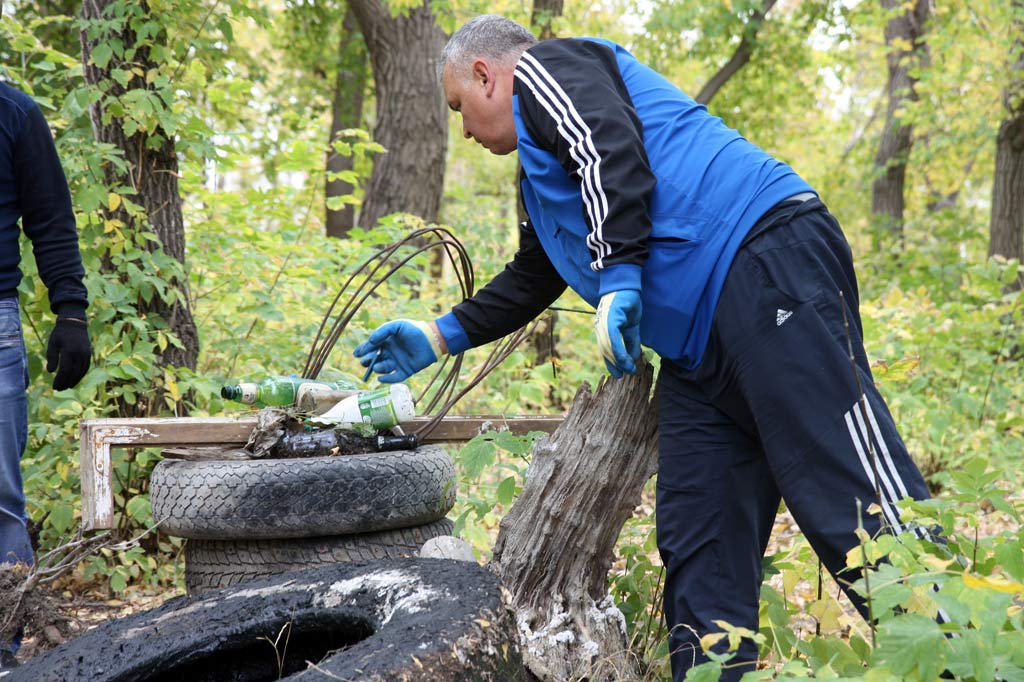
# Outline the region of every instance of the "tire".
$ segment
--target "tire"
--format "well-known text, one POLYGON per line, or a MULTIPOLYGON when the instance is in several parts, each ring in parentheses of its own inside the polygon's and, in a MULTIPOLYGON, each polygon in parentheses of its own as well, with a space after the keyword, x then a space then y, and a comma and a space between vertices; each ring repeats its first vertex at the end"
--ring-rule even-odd
POLYGON ((187 540, 185 547, 185 582, 189 594, 200 594, 209 590, 222 588, 293 570, 330 564, 416 556, 423 543, 432 538, 451 534, 455 523, 446 519, 426 525, 367 534, 273 540, 187 540))
POLYGON ((289 573, 197 597, 180 597, 152 610, 105 623, 13 670, 5 682, 251 682, 282 679, 297 681, 358 680, 362 682, 485 680, 519 682, 525 679, 513 616, 502 603, 498 578, 477 563, 417 558, 354 564, 342 564, 289 573))
POLYGON ((231 461, 186 461, 164 460, 157 464, 151 476, 150 498, 154 517, 166 533, 191 539, 276 539, 357 534, 426 524, 442 519, 455 503, 455 470, 449 455, 438 446, 423 446, 415 450, 331 457, 292 459, 231 461))

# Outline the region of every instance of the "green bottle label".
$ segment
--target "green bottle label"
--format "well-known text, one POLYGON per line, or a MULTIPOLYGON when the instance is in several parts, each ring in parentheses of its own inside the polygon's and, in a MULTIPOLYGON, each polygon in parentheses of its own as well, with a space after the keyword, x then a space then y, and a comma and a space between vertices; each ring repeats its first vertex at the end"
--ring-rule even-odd
POLYGON ((364 423, 368 423, 379 429, 389 428, 398 424, 398 419, 391 396, 391 388, 385 388, 367 392, 360 395, 358 404, 361 418, 364 423))

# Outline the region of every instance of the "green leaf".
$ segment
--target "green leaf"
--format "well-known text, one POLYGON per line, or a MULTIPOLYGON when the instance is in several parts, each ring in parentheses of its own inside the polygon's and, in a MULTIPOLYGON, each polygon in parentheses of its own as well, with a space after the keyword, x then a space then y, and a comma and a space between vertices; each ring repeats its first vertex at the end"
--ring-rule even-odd
POLYGON ((526 437, 516 436, 507 431, 502 431, 497 434, 495 441, 497 445, 503 449, 515 454, 524 455, 529 454, 530 450, 530 443, 526 437))
POLYGON ((884 665, 897 675, 904 675, 917 671, 923 679, 935 679, 941 671, 945 655, 945 637, 935 620, 919 614, 908 614, 896 618, 883 624, 879 631, 879 645, 872 659, 873 664, 884 665))
POLYGON ((872 651, 871 646, 864 638, 856 634, 852 634, 849 643, 851 648, 859 657, 862 662, 867 662, 870 657, 872 651))
POLYGON ((482 436, 477 436, 463 447, 459 454, 459 459, 464 469, 464 476, 471 479, 479 477, 483 471, 494 464, 496 449, 493 441, 482 436))
POLYGON ((516 477, 512 476, 509 476, 500 483, 497 489, 496 495, 499 503, 506 506, 512 503, 515 495, 516 485, 516 477))
POLYGON ((72 505, 68 504, 60 504, 51 508, 47 521, 50 526, 57 532, 61 534, 65 533, 70 527, 73 521, 74 515, 74 509, 72 505))
POLYGON ((1020 523, 1021 519, 1020 515, 1014 507, 1003 495, 993 494, 985 498, 992 504, 994 508, 1007 514, 1020 523))
POLYGON ((131 73, 122 69, 116 68, 111 70, 111 77, 123 87, 127 87, 128 84, 132 77, 131 73))
POLYGON ((871 596, 875 617, 878 618, 884 612, 893 609, 909 599, 912 594, 912 589, 903 583, 896 583, 894 584, 887 584, 880 588, 872 590, 871 596))
POLYGON ((995 548, 995 558, 1002 568, 1007 573, 1016 580, 1024 582, 1024 553, 1018 539, 1009 539, 1002 543, 995 548))
POLYGON ((816 668, 827 666, 844 675, 854 676, 862 670, 862 660, 852 647, 840 639, 835 638, 817 637, 812 640, 813 663, 817 663, 816 668))
POLYGON ((722 673, 722 664, 714 661, 709 661, 695 667, 689 669, 686 674, 685 679, 688 682, 718 682, 722 673))
POLYGON ((100 43, 91 51, 91 62, 101 69, 106 69, 113 54, 113 51, 109 44, 105 43, 100 43))
POLYGON ((149 495, 138 495, 128 500, 126 507, 128 514, 134 519, 142 523, 149 523, 151 511, 149 495))
POLYGON ((225 16, 220 18, 217 23, 219 29, 228 43, 233 42, 233 28, 228 17, 225 16))

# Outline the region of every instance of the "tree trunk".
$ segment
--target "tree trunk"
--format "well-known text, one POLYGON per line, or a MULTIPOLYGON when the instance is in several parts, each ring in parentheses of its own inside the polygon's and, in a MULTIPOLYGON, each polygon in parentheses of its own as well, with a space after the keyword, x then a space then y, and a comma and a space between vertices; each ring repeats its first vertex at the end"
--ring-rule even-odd
MULTIPOLYGON (((342 130, 359 127, 361 123, 368 66, 364 44, 360 37, 357 24, 351 8, 346 13, 343 23, 343 30, 339 48, 340 64, 336 75, 332 101, 332 117, 329 142, 335 141, 342 130)), ((328 176, 325 187, 325 200, 329 203, 331 199, 352 194, 354 188, 352 184, 331 175, 353 170, 354 156, 338 154, 329 146, 326 162, 328 176)), ((345 238, 355 224, 355 205, 346 203, 340 210, 326 209, 326 232, 329 237, 345 238)))
POLYGON ((641 490, 656 468, 656 414, 650 398, 653 378, 652 367, 642 362, 637 375, 604 380, 593 395, 587 385, 581 387, 562 425, 535 446, 522 493, 501 522, 491 566, 509 591, 518 621, 526 665, 539 679, 553 682, 574 679, 629 681, 640 679, 628 650, 623 618, 607 593, 608 575, 618 534, 640 500, 641 490))
MULTIPOLYGON (((1013 32, 1016 37, 1012 48, 1016 53, 1009 66, 1010 80, 1004 93, 1006 115, 999 128, 997 143, 990 223, 990 239, 989 254, 1024 260, 1024 36, 1024 0, 1013 0, 1011 7, 1014 14, 1013 32)), ((1023 283, 1018 278, 1017 287, 1023 283)))
POLYGON ((428 222, 436 222, 442 192, 447 142, 447 108, 435 71, 435 65, 444 43, 444 34, 437 25, 428 1, 395 18, 380 0, 351 0, 350 7, 360 26, 369 52, 376 89, 376 115, 375 140, 385 147, 386 152, 376 158, 358 222, 365 230, 374 227, 382 216, 400 211, 416 214, 428 222))
POLYGON ((560 357, 558 346, 560 336, 557 330, 559 315, 557 310, 547 310, 536 329, 530 337, 529 343, 533 351, 533 366, 538 366, 560 357))
MULTIPOLYGON (((889 51, 887 59, 888 64, 887 105, 886 120, 875 161, 876 168, 879 175, 872 185, 872 211, 884 232, 902 242, 904 212, 904 187, 907 161, 912 147, 912 126, 902 122, 897 114, 908 102, 917 100, 915 88, 917 80, 911 74, 913 67, 926 58, 926 46, 922 39, 930 9, 930 0, 914 0, 912 7, 890 18, 886 24, 885 37, 889 51)), ((902 0, 881 0, 882 7, 889 12, 905 5, 902 0)))
POLYGON ((773 7, 777 0, 764 0, 763 7, 755 12, 744 27, 744 32, 739 44, 728 62, 720 68, 702 88, 694 100, 706 106, 726 82, 749 62, 756 43, 756 37, 767 14, 773 7))
MULTIPOLYGON (((105 169, 107 185, 133 187, 137 193, 131 199, 143 207, 146 218, 132 217, 122 204, 109 212, 108 218, 122 221, 126 232, 136 233, 146 231, 156 235, 158 242, 146 241, 146 249, 161 249, 180 263, 185 264, 185 237, 182 214, 182 202, 178 186, 178 166, 174 139, 161 128, 152 133, 141 131, 128 135, 120 117, 104 110, 104 103, 108 97, 119 97, 132 90, 150 89, 143 76, 157 65, 150 56, 148 43, 137 39, 130 22, 126 22, 118 34, 89 39, 89 27, 102 26, 107 20, 103 13, 116 0, 85 0, 82 4, 82 16, 85 26, 80 34, 85 80, 91 86, 107 94, 90 106, 90 114, 95 137, 98 142, 112 145, 122 152, 125 164, 123 171, 108 163, 105 169), (112 40, 121 42, 127 50, 136 48, 130 64, 114 55, 103 69, 90 63, 90 56, 99 43, 112 40), (120 68, 131 71, 134 66, 144 75, 133 74, 124 88, 112 77, 112 70, 120 68)), ((189 305, 188 285, 184 278, 167 282, 170 288, 179 290, 182 301, 166 302, 156 294, 148 302, 140 298, 136 306, 141 317, 162 319, 185 348, 181 349, 170 343, 160 354, 159 361, 162 367, 179 366, 195 370, 199 346, 197 329, 189 305)), ((162 399, 149 399, 128 408, 129 416, 147 416, 162 405, 162 399)), ((139 4, 143 13, 149 15, 150 9, 145 1, 139 4)))
POLYGON ((531 27, 540 40, 546 40, 557 37, 552 28, 553 20, 562 15, 563 11, 564 0, 535 0, 532 10, 531 17, 531 27))

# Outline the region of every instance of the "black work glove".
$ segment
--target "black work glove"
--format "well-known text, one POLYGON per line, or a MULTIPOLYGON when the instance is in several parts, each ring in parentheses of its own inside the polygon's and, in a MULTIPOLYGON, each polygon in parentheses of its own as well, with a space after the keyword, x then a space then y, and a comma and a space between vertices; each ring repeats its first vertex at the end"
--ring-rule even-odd
POLYGON ((57 322, 50 336, 47 349, 47 360, 46 371, 56 372, 53 383, 53 388, 58 391, 73 387, 79 383, 89 369, 91 356, 91 345, 86 321, 76 318, 58 317, 57 322))

